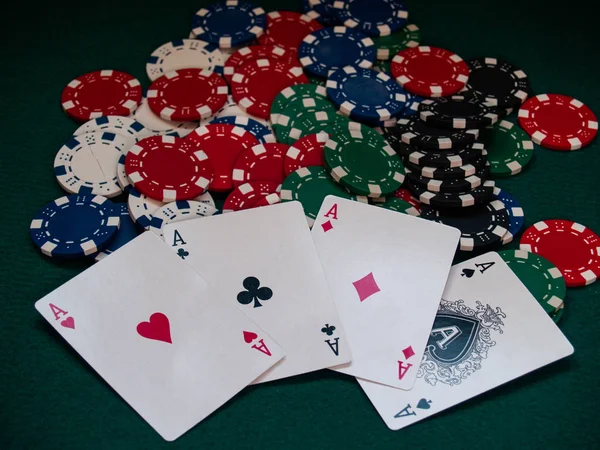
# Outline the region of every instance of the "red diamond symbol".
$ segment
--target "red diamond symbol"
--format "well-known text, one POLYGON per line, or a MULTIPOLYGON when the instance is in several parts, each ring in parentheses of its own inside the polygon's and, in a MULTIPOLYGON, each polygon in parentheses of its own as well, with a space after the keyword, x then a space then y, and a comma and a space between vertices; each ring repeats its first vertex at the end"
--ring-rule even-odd
POLYGON ((322 224, 321 225, 323 229, 324 232, 326 232, 332 229, 333 229, 333 225, 332 225, 330 220, 328 220, 328 221, 322 224))
POLYGON ((404 355, 405 359, 409 359, 411 357, 415 355, 415 354, 411 346, 410 346, 406 348, 402 350, 402 351, 404 355))
POLYGON ((380 289, 377 284, 372 273, 372 272, 360 279, 352 283, 354 286, 359 296, 361 302, 376 293, 380 291, 380 289))

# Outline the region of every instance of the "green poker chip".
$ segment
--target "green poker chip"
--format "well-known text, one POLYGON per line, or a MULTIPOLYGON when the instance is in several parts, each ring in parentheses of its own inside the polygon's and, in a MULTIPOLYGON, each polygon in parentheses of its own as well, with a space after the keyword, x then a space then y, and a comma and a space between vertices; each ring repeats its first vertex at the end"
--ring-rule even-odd
POLYGON ((421 35, 419 27, 413 24, 409 24, 399 31, 390 34, 386 36, 380 36, 372 37, 373 40, 377 49, 377 60, 390 60, 399 52, 405 49, 419 46, 421 39, 421 35))
POLYGON ((518 174, 530 161, 533 155, 534 145, 525 131, 521 129, 518 125, 506 120, 502 120, 491 128, 482 130, 481 139, 484 143, 488 153, 487 156, 490 167, 490 174, 498 176, 509 176, 518 174))
POLYGON ((564 302, 566 295, 566 284, 560 271, 554 265, 544 258, 536 254, 520 250, 506 250, 498 252, 501 257, 544 309, 551 317, 558 316, 556 320, 560 319, 561 311, 564 307, 564 302))
POLYGON ((560 320, 564 312, 564 305, 561 307, 555 312, 551 314, 550 315, 550 316, 555 323, 558 323, 560 320))
POLYGON ((348 192, 331 178, 323 167, 317 166, 307 166, 299 169, 292 173, 284 180, 280 194, 282 202, 297 200, 302 204, 309 226, 312 226, 316 218, 322 203, 326 196, 330 195, 334 195, 341 198, 357 200, 367 204, 367 199, 356 196, 348 192))
POLYGON ((328 99, 318 96, 313 97, 299 97, 289 102, 278 116, 278 125, 273 124, 274 129, 280 142, 290 145, 300 138, 301 130, 296 127, 296 123, 301 124, 303 117, 310 113, 324 112, 330 115, 335 115, 335 109, 332 103, 328 99))
POLYGON ((400 187, 405 177, 405 169, 398 155, 378 132, 357 122, 349 122, 347 128, 337 127, 324 147, 324 159, 325 165, 334 179, 352 192, 371 197, 381 197, 392 193, 400 187))
POLYGON ((298 84, 286 88, 279 93, 275 98, 271 106, 270 113, 270 118, 271 124, 278 124, 279 114, 281 114, 288 103, 298 98, 305 97, 314 97, 318 96, 326 98, 327 96, 325 87, 313 84, 298 84))
POLYGON ((420 215, 419 211, 413 206, 407 202, 399 198, 394 197, 387 199, 384 203, 377 202, 376 206, 386 209, 402 213, 416 217, 420 215))

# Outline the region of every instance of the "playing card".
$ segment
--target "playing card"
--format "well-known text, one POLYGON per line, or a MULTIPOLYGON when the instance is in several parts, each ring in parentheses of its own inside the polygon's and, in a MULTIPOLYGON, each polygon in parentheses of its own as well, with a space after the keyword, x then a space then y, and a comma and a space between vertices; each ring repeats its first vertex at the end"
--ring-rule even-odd
POLYGON ((573 353, 573 347, 543 309, 497 253, 488 253, 453 267, 418 372, 418 378, 412 390, 405 391, 358 379, 359 383, 389 428, 397 430, 437 413, 573 353))
POLYGON ((407 390, 413 386, 418 368, 453 259, 460 234, 456 229, 393 211, 328 195, 324 201, 312 229, 312 236, 323 265, 329 285, 354 357, 350 363, 334 369, 344 373, 407 390))
POLYGON ((270 334, 286 351, 285 359, 255 382, 265 382, 326 368, 350 361, 350 351, 317 254, 306 223, 302 205, 296 201, 172 224, 165 227, 165 241, 183 259, 199 272, 226 300, 231 302, 270 334))
POLYGON ((166 440, 174 440, 218 408, 283 357, 283 350, 258 326, 209 289, 206 281, 180 259, 154 233, 145 233, 35 303, 37 310, 110 385, 126 401, 166 440))

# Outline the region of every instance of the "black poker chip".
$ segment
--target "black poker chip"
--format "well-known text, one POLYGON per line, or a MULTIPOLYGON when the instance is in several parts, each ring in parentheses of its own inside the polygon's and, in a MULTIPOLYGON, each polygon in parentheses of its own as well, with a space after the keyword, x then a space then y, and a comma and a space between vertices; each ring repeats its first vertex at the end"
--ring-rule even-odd
POLYGON ((475 174, 480 171, 487 177, 489 177, 490 170, 490 166, 487 160, 487 156, 483 155, 465 166, 443 168, 431 166, 427 166, 421 167, 404 159, 403 161, 406 169, 410 170, 413 174, 418 174, 425 177, 441 180, 466 178, 467 177, 475 174))
POLYGON ((440 180, 423 176, 412 172, 407 172, 406 179, 411 183, 419 186, 431 192, 441 192, 445 193, 470 191, 482 185, 487 179, 489 172, 489 170, 482 169, 474 174, 463 178, 440 180))
POLYGON ((503 202, 499 200, 493 200, 487 204, 473 208, 469 208, 468 213, 461 211, 443 211, 425 206, 422 207, 421 217, 459 229, 461 233, 459 248, 461 251, 472 252, 483 252, 491 250, 501 244, 502 238, 508 230, 510 220, 508 212, 503 202))
POLYGON ((488 203, 493 197, 495 182, 491 180, 486 181, 478 187, 469 191, 463 192, 431 192, 419 185, 413 183, 409 180, 406 180, 405 185, 414 196, 422 203, 438 209, 450 209, 467 208, 488 203))
POLYGON ((423 121, 416 117, 400 118, 395 127, 387 128, 384 132, 388 140, 399 139, 405 144, 425 149, 439 149, 443 150, 463 148, 470 143, 474 142, 479 136, 479 129, 474 129, 458 130, 439 128, 423 121))
POLYGON ((482 142, 474 142, 459 150, 429 150, 412 147, 402 142, 396 142, 388 141, 397 154, 408 161, 421 167, 427 166, 442 167, 457 167, 465 165, 487 153, 487 152, 482 142))
POLYGON ((487 105, 481 100, 475 97, 467 97, 459 95, 448 97, 442 97, 434 99, 427 99, 421 102, 419 106, 419 117, 424 121, 436 127, 451 129, 466 129, 481 128, 492 125, 498 121, 499 117, 498 111, 493 107, 487 105))
POLYGON ((470 93, 475 97, 483 101, 490 106, 496 106, 506 108, 517 108, 526 100, 531 93, 531 87, 527 76, 523 70, 505 61, 495 58, 486 57, 473 59, 467 62, 470 70, 468 83, 465 87, 465 91, 470 93))

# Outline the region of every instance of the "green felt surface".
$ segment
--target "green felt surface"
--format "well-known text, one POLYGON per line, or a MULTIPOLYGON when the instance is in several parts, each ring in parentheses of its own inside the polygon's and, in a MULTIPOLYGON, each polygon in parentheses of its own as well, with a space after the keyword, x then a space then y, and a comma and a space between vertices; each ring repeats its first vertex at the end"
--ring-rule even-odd
MULTIPOLYGON (((163 42, 188 36, 192 14, 207 1, 126 1, 80 2, 70 6, 56 2, 15 2, 3 8, 0 128, 0 167, 2 235, 0 242, 0 449, 245 449, 566 448, 599 448, 600 432, 595 407, 600 401, 597 379, 600 372, 597 331, 600 320, 599 283, 569 291, 561 327, 577 351, 571 357, 399 432, 388 430, 353 379, 325 371, 247 389, 204 422, 172 444, 167 444, 68 347, 34 310, 34 302, 84 269, 84 263, 58 264, 38 254, 30 242, 28 227, 33 214, 45 203, 63 195, 51 170, 56 152, 78 126, 62 112, 59 99, 63 87, 75 76, 93 70, 111 68, 127 71, 147 85, 145 58, 163 42)), ((527 71, 535 93, 554 92, 575 96, 600 114, 600 104, 597 17, 584 2, 561 2, 559 6, 542 1, 437 1, 408 1, 412 21, 422 28, 425 43, 452 49, 466 59, 481 56, 502 56, 527 71)), ((548 218, 573 219, 600 232, 600 203, 597 198, 600 146, 599 140, 581 152, 559 153, 537 147, 533 162, 522 175, 498 181, 499 186, 517 197, 525 210, 527 225, 548 218)), ((299 9, 299 1, 261 1, 264 9, 299 9)))

